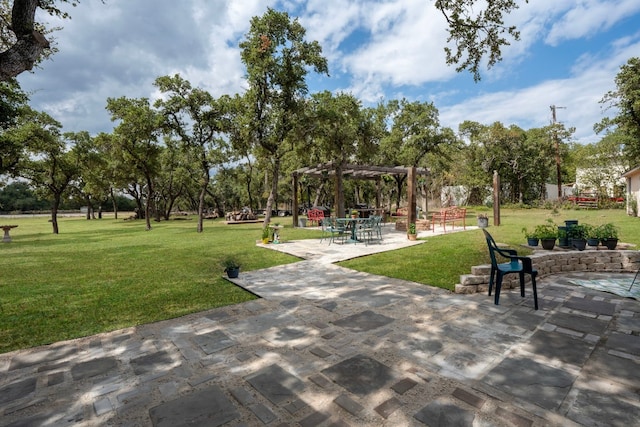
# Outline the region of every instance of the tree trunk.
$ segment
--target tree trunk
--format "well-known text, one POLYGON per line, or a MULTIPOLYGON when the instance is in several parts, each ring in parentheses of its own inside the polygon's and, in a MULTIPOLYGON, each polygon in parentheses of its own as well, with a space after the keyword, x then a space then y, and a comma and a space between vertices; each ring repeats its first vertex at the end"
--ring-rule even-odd
POLYGON ((60 195, 55 193, 54 198, 52 205, 51 214, 51 221, 53 229, 53 234, 59 234, 59 230, 57 220, 57 214, 60 203, 60 195))
POLYGON ((117 220, 118 218, 118 210, 117 203, 114 192, 112 186, 110 189, 110 194, 112 201, 115 219, 117 220))
POLYGON ((263 227, 267 227, 269 225, 272 211, 277 192, 279 171, 280 165, 280 159, 276 158, 274 162, 273 173, 271 184, 271 190, 267 202, 265 210, 265 218, 263 223, 263 227))
POLYGON ((147 180, 147 197, 145 203, 145 212, 146 230, 148 231, 152 229, 151 224, 151 205, 154 195, 152 179, 148 175, 147 180))
POLYGON ((394 180, 396 181, 397 189, 397 193, 396 208, 401 208, 402 190, 403 184, 405 180, 406 176, 394 175, 394 180))
POLYGON ((205 170, 203 172, 203 184, 200 191, 199 198, 198 213, 198 217, 197 232, 202 234, 203 230, 203 223, 204 211, 205 197, 210 180, 208 166, 203 165, 205 170))
POLYGON ((312 206, 319 206, 320 200, 322 193, 322 192, 324 188, 325 182, 324 179, 318 187, 317 186, 314 202, 312 206))

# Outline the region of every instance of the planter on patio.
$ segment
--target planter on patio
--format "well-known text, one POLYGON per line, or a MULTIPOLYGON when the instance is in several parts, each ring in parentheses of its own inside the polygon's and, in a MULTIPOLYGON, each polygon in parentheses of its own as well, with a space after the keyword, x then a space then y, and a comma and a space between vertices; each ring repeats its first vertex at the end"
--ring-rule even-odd
POLYGON ((541 244, 544 250, 553 250, 555 246, 556 240, 557 239, 550 239, 544 238, 546 239, 540 239, 541 244))

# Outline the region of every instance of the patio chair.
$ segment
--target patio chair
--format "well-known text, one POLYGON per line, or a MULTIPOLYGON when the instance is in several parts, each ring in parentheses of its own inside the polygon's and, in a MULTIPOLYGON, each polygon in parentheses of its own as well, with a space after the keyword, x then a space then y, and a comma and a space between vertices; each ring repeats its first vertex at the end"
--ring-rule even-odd
POLYGON ((337 237, 343 244, 346 238, 347 230, 342 226, 338 225, 337 221, 333 218, 324 218, 321 222, 322 230, 321 243, 327 237, 329 241, 329 245, 333 242, 335 242, 337 237))
POLYGON ((532 262, 531 258, 517 255, 517 251, 510 249, 499 248, 490 234, 484 229, 483 229, 489 250, 491 261, 491 273, 489 283, 488 295, 491 296, 495 276, 495 292, 494 303, 498 306, 503 277, 511 273, 518 273, 520 284, 521 297, 525 296, 524 286, 525 278, 525 274, 530 274, 533 291, 535 309, 538 310, 538 306, 536 282, 537 270, 532 268, 532 262), (506 263, 498 263, 498 256, 510 260, 506 263))
POLYGON ((364 241, 366 246, 373 240, 373 236, 375 232, 374 223, 374 218, 369 218, 362 221, 358 226, 358 239, 364 241))
POLYGON ((382 216, 378 215, 371 216, 372 220, 372 227, 376 237, 378 239, 381 241, 383 240, 382 235, 382 216))

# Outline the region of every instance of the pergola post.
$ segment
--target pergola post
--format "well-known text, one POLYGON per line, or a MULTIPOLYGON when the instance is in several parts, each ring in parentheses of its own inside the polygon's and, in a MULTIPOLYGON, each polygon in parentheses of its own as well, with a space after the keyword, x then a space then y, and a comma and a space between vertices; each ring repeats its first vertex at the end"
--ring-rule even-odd
POLYGON ((292 214, 293 218, 293 227, 297 227, 298 225, 298 213, 299 209, 298 196, 298 173, 294 171, 293 176, 293 210, 292 214))
POLYGON ((407 186, 408 208, 409 208, 407 216, 407 232, 409 229, 409 224, 415 223, 417 218, 416 215, 416 193, 417 195, 416 188, 417 184, 416 173, 416 166, 411 167, 407 168, 407 186))

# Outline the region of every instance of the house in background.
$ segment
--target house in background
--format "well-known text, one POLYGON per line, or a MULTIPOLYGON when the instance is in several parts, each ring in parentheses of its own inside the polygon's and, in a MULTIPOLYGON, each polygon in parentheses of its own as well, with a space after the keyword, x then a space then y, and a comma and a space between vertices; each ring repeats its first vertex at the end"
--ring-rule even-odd
POLYGON ((640 209, 638 204, 640 201, 640 165, 633 168, 622 174, 622 178, 626 179, 627 213, 633 216, 639 216, 640 209))

